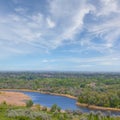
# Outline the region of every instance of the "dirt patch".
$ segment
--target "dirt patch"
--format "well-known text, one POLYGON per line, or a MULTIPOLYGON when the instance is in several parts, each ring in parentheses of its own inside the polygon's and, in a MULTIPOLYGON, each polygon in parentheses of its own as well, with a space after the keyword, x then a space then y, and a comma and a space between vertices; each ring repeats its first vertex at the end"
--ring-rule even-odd
POLYGON ((10 105, 23 106, 27 105, 25 103, 26 100, 31 100, 29 99, 31 98, 26 95, 22 93, 18 92, 12 92, 0 91, 0 103, 5 102, 10 105))

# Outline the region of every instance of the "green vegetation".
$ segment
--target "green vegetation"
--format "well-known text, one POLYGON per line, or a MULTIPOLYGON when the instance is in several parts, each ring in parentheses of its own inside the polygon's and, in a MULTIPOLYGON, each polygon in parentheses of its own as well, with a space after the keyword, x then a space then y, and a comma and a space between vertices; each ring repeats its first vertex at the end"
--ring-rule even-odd
MULTIPOLYGON (((117 116, 111 117, 109 113, 107 116, 106 116, 100 112, 95 113, 93 112, 89 113, 91 114, 84 114, 79 111, 69 111, 63 112, 57 111, 54 109, 53 111, 49 110, 45 111, 40 107, 39 108, 41 109, 38 109, 38 105, 31 108, 25 107, 20 107, 12 106, 5 104, 0 104, 0 120, 120 120, 120 117, 117 116)), ((58 106, 54 105, 53 106, 51 109, 56 108, 58 108, 58 106)))
MULTIPOLYGON (((0 73, 0 88, 3 89, 26 89, 37 90, 41 92, 57 93, 62 94, 67 94, 72 95, 78 98, 78 102, 83 103, 85 103, 89 105, 94 105, 106 107, 120 108, 120 74, 118 73, 87 73, 64 73, 48 72, 44 73, 30 72, 8 72, 4 73, 0 73)), ((120 120, 120 117, 116 116, 111 116, 109 112, 108 115, 104 115, 104 114, 100 112, 96 112, 96 113, 92 112, 89 114, 82 113, 79 111, 75 111, 67 110, 64 112, 62 112, 60 107, 58 107, 55 103, 49 110, 45 107, 40 107, 42 106, 38 105, 33 106, 33 102, 31 100, 26 102, 26 107, 19 107, 11 106, 7 105, 5 101, 0 105, 0 120, 120 120)))
POLYGON ((41 92, 57 93, 62 94, 67 94, 72 95, 78 98, 78 102, 93 105, 101 106, 105 107, 120 108, 120 74, 118 73, 78 73, 58 72, 12 72, 8 72, 4 73, 0 73, 0 88, 15 89, 26 89, 37 90, 41 92))
POLYGON ((33 105, 33 101, 32 100, 28 100, 27 102, 26 100, 26 107, 32 107, 33 105))
POLYGON ((56 105, 55 103, 51 108, 50 111, 53 112, 60 112, 61 110, 61 108, 56 105))

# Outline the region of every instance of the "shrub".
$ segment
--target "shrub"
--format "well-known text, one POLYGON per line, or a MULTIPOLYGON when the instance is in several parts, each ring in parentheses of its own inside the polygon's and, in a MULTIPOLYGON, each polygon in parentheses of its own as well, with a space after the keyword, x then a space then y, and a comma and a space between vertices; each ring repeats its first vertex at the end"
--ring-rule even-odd
POLYGON ((59 113, 61 110, 62 109, 55 104, 53 104, 50 110, 52 112, 58 111, 59 113))
POLYGON ((2 103, 3 105, 7 105, 6 101, 3 101, 2 103))
POLYGON ((35 107, 37 110, 41 110, 41 106, 38 104, 36 104, 35 107))
POLYGON ((47 111, 47 107, 43 106, 45 107, 42 107, 42 111, 47 111))
POLYGON ((26 103, 26 107, 32 107, 33 105, 33 101, 32 100, 28 100, 26 103))

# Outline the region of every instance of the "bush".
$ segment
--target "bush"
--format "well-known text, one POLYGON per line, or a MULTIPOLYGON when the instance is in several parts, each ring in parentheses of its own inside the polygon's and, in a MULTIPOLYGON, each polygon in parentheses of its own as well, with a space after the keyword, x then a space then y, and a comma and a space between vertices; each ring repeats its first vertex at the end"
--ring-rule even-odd
POLYGON ((41 109, 41 107, 38 103, 37 105, 36 103, 35 108, 40 111, 41 109))
POLYGON ((26 103, 26 107, 32 107, 33 105, 33 101, 32 100, 28 100, 26 103))
POLYGON ((47 111, 47 107, 43 106, 45 107, 42 107, 42 111, 47 111))
POLYGON ((8 115, 7 116, 12 119, 12 118, 16 118, 16 120, 50 120, 51 118, 51 116, 45 112, 39 111, 34 111, 28 108, 26 109, 20 109, 10 110, 8 111, 8 115))
POLYGON ((0 104, 7 105, 6 101, 4 101, 0 104))
POLYGON ((61 110, 62 109, 55 104, 53 104, 50 110, 52 112, 56 112, 54 111, 60 112, 61 110))

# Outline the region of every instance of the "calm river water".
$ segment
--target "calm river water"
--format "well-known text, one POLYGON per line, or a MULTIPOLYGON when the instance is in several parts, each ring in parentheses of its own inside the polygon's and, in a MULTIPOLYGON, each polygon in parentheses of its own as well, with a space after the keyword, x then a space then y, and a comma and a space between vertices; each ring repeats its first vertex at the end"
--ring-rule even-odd
MULTIPOLYGON (((67 110, 80 110, 82 112, 87 112, 87 113, 91 111, 95 111, 95 112, 98 110, 92 110, 88 108, 80 107, 76 106, 76 100, 69 98, 61 96, 52 95, 39 93, 40 92, 32 92, 20 91, 23 93, 29 96, 35 104, 39 104, 43 106, 50 107, 54 104, 56 104, 60 107, 62 108, 60 109, 67 110)), ((120 112, 111 112, 111 115, 120 115, 120 112)), ((107 114, 106 111, 101 111, 105 114, 107 114)))

